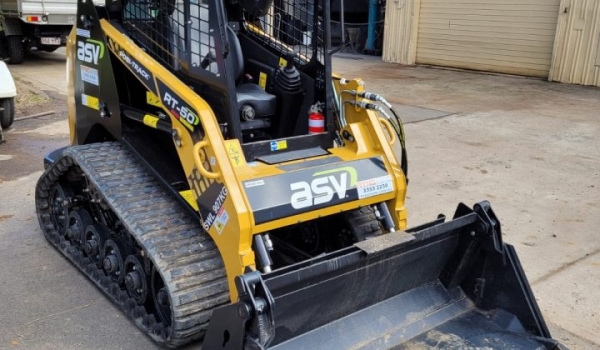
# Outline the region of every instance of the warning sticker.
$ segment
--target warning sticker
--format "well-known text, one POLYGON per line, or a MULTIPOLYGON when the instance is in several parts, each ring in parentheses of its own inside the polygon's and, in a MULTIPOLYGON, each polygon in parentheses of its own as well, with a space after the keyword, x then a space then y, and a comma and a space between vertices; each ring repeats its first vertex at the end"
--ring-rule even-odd
POLYGON ((218 233, 221 234, 223 231, 229 219, 229 216, 227 212, 224 207, 221 207, 217 214, 214 225, 218 233))
POLYGON ((245 159, 242 152, 241 147, 238 140, 229 140, 227 141, 226 142, 227 146, 227 151, 230 159, 233 166, 236 167, 242 166, 246 164, 245 159))
POLYGON ((150 105, 157 107, 162 107, 161 101, 160 101, 159 97, 150 91, 147 91, 146 94, 146 102, 149 106, 150 105))
POLYGON ((287 149, 287 140, 282 140, 278 141, 274 141, 270 143, 271 151, 276 151, 283 150, 287 149))
POLYGON ((279 66, 281 67, 285 67, 287 64, 287 60, 282 57, 280 57, 279 62, 279 66))
POLYGON ((82 101, 82 105, 83 105, 96 110, 99 110, 99 99, 96 97, 88 95, 82 93, 81 96, 82 101))
POLYGON ((188 204, 197 211, 199 210, 199 208, 195 198, 193 194, 192 190, 187 190, 183 191, 180 191, 179 193, 188 204))

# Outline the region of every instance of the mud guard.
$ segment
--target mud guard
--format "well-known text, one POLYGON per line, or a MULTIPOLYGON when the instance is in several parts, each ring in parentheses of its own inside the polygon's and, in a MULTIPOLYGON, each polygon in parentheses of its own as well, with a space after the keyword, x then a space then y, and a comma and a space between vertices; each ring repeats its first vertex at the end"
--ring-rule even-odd
POLYGON ((471 209, 460 203, 453 220, 446 222, 444 217, 402 233, 387 234, 339 251, 280 269, 261 276, 257 271, 238 277, 239 302, 214 310, 204 344, 208 349, 411 349, 416 346, 427 348, 435 346, 454 349, 473 348, 566 349, 552 339, 513 247, 502 242, 501 226, 488 202, 480 202, 471 209))

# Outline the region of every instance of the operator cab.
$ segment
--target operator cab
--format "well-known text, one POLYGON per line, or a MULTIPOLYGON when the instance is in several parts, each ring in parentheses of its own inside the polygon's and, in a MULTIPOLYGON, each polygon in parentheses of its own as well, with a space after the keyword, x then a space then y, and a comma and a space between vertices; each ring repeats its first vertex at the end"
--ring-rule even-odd
POLYGON ((131 37, 152 56, 190 86, 211 105, 222 128, 225 138, 237 138, 246 143, 308 134, 308 112, 325 103, 326 80, 323 30, 313 30, 323 23, 312 14, 321 12, 320 5, 308 0, 299 5, 293 5, 291 1, 281 0, 211 0, 197 1, 165 0, 133 0, 126 3, 123 13, 123 27, 127 33, 131 37))

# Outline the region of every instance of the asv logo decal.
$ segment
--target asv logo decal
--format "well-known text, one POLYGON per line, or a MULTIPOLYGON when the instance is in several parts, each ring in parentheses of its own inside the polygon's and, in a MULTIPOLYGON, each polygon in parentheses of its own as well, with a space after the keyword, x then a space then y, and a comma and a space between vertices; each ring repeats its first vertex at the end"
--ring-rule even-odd
POLYGON ((88 38, 85 42, 81 41, 77 41, 77 57, 80 61, 97 65, 99 61, 104 55, 104 44, 100 41, 89 39, 88 38))
POLYGON ((351 167, 343 167, 335 169, 318 172, 313 175, 314 179, 310 182, 301 181, 290 184, 290 189, 294 192, 291 197, 291 204, 293 208, 300 209, 327 203, 333 200, 337 196, 338 200, 343 200, 346 196, 347 190, 355 186, 357 181, 357 173, 355 169, 351 167))

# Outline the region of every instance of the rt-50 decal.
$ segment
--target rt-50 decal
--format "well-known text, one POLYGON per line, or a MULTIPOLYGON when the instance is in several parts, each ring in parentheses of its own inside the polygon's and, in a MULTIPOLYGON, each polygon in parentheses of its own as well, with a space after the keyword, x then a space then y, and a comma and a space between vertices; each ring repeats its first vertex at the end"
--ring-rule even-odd
POLYGON ((170 94, 169 92, 164 92, 162 100, 164 105, 168 107, 177 119, 179 119, 184 125, 192 130, 194 126, 199 124, 199 117, 187 106, 181 105, 178 99, 170 94))
POLYGON ((162 103, 171 113, 178 120, 187 128, 191 131, 194 131, 195 126, 199 125, 200 121, 198 116, 191 107, 190 107, 162 82, 157 79, 159 91, 162 103))

